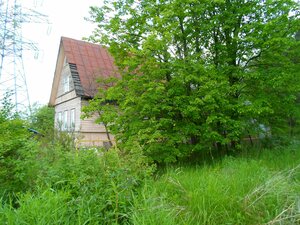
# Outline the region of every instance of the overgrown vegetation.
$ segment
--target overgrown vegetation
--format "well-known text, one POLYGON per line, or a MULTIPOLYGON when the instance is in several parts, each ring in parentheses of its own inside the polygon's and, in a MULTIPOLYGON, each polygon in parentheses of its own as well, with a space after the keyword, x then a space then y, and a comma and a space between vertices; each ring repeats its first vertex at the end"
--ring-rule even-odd
POLYGON ((125 224, 129 222, 132 199, 145 178, 151 174, 151 169, 143 166, 141 158, 133 162, 131 157, 125 156, 121 157, 118 151, 113 150, 100 157, 94 152, 90 150, 75 152, 65 152, 57 150, 44 153, 42 157, 41 167, 36 180, 35 190, 30 192, 19 193, 17 200, 18 207, 13 211, 9 203, 4 204, 0 209, 0 220, 5 223, 12 224, 125 224))
POLYGON ((299 4, 291 0, 271 1, 249 0, 204 1, 182 0, 142 1, 120 0, 116 1, 105 1, 103 7, 91 7, 91 15, 99 28, 90 39, 108 44, 122 76, 120 80, 107 79, 101 81, 104 86, 86 109, 86 116, 95 112, 100 113, 99 122, 103 122, 117 138, 117 145, 107 151, 100 148, 77 149, 70 134, 65 132, 59 132, 54 129, 54 110, 47 107, 37 108, 32 116, 26 120, 14 112, 8 96, 1 100, 0 115, 0 224, 14 225, 25 224, 165 224, 300 224, 300 143, 296 140, 299 134, 299 58, 299 43, 294 36, 299 26, 299 4))
MULTIPOLYGON (((83 150, 79 151, 75 149, 66 151, 59 143, 50 147, 40 146, 35 141, 38 152, 25 161, 17 162, 32 176, 22 176, 23 172, 15 170, 15 176, 0 177, 1 184, 8 184, 2 188, 0 211, 0 221, 4 224, 135 224, 223 224, 298 224, 300 220, 299 202, 300 184, 300 147, 298 142, 288 147, 282 147, 275 149, 250 149, 234 157, 230 156, 207 163, 203 161, 193 164, 185 163, 181 165, 176 164, 154 171, 155 167, 148 165, 147 160, 140 149, 133 148, 131 154, 125 153, 115 149, 106 152, 94 151, 97 149, 83 150), (12 180, 23 181, 23 185, 13 186, 19 182, 8 183, 12 180), (12 194, 6 198, 8 190, 12 194)), ((31 149, 26 149, 31 153, 36 152, 31 149)))
POLYGON ((12 116, 10 101, 5 100, 1 109, 1 120, 0 125, 2 129, 0 147, 0 181, 1 185, 0 192, 0 223, 11 225, 20 224, 161 224, 295 224, 300 222, 299 202, 300 184, 300 149, 298 141, 289 147, 281 147, 270 149, 261 148, 244 150, 235 156, 213 159, 204 158, 195 160, 193 164, 188 162, 161 167, 156 170, 149 158, 144 156, 143 151, 137 144, 132 146, 131 151, 125 151, 114 148, 107 151, 96 149, 78 150, 72 145, 65 146, 71 141, 67 134, 57 133, 58 137, 50 140, 46 137, 35 136, 26 129, 27 124, 16 115, 12 116))

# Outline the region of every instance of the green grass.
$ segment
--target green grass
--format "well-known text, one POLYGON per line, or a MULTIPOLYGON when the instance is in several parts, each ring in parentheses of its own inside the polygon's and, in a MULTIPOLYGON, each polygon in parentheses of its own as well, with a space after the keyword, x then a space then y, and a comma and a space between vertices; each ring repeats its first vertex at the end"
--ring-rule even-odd
POLYGON ((68 194, 61 191, 57 192, 49 191, 49 190, 37 195, 30 194, 28 193, 22 196, 22 198, 19 203, 20 207, 17 209, 12 208, 11 206, 7 204, 0 209, 0 219, 3 224, 15 225, 20 224, 36 224, 40 225, 53 224, 67 224, 69 215, 68 212, 68 207, 66 207, 66 203, 68 198, 68 194))
POLYGON ((300 146, 298 142, 293 145, 284 149, 261 150, 249 149, 234 157, 227 157, 214 163, 193 165, 180 165, 167 167, 164 171, 158 171, 157 175, 153 177, 147 176, 147 168, 138 163, 139 156, 132 158, 120 158, 117 153, 110 152, 100 158, 91 152, 72 152, 58 154, 54 161, 48 156, 43 156, 52 163, 46 161, 42 164, 44 168, 33 191, 17 193, 17 204, 0 200, 0 224, 14 225, 25 224, 45 225, 50 224, 101 224, 170 225, 177 224, 181 225, 214 224, 285 224, 289 225, 300 224, 300 146))
POLYGON ((296 147, 291 147, 287 149, 266 150, 258 152, 253 151, 237 157, 228 157, 219 162, 209 166, 202 166, 174 167, 168 168, 165 174, 153 181, 149 181, 144 187, 140 196, 136 197, 132 214, 132 220, 134 224, 299 224, 300 218, 300 149, 296 147))

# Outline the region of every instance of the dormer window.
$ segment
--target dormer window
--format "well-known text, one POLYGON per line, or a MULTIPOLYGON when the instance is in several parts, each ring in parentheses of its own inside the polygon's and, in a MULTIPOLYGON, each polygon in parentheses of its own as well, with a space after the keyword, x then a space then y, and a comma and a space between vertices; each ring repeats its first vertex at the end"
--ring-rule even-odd
POLYGON ((63 78, 63 87, 64 93, 71 91, 70 90, 70 77, 71 76, 67 75, 63 78))

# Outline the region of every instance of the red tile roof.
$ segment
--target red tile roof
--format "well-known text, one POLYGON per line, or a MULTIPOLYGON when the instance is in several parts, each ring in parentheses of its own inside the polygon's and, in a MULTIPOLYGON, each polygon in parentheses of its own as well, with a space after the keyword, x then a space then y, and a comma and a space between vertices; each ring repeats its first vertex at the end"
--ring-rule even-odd
POLYGON ((112 56, 108 53, 107 49, 99 45, 83 41, 81 41, 65 37, 61 37, 61 43, 63 47, 68 64, 76 64, 77 70, 82 88, 85 96, 93 97, 97 90, 98 84, 97 86, 96 80, 97 78, 118 77, 119 79, 120 75, 117 73, 117 69, 114 63, 112 56))

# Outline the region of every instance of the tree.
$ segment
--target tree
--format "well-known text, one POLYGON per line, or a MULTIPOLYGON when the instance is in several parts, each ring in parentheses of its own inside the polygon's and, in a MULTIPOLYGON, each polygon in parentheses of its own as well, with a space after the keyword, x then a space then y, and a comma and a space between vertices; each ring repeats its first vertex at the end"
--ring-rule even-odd
POLYGON ((196 151, 215 148, 220 152, 226 152, 229 148, 236 149, 245 135, 262 132, 260 128, 263 123, 275 133, 294 106, 295 96, 299 89, 299 71, 293 57, 299 48, 299 43, 293 38, 299 26, 299 4, 291 0, 270 1, 254 0, 217 0, 213 1, 177 0, 147 0, 139 2, 131 0, 121 0, 117 1, 105 1, 103 7, 91 7, 91 19, 99 25, 90 39, 108 45, 123 78, 106 90, 100 90, 98 96, 92 101, 88 111, 102 111, 100 121, 105 122, 116 136, 119 144, 125 147, 137 142, 152 159, 159 161, 174 161, 177 157, 186 156, 196 151))

